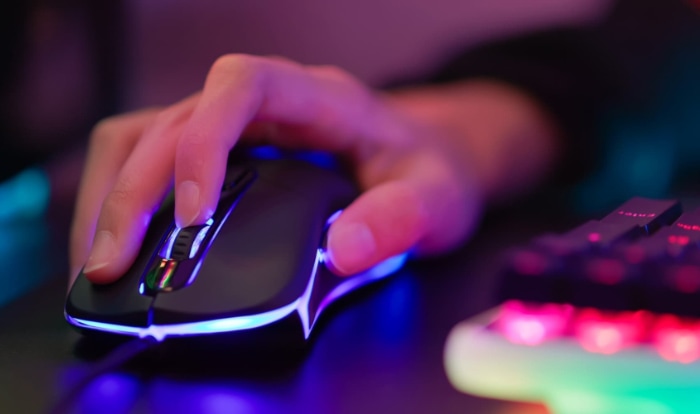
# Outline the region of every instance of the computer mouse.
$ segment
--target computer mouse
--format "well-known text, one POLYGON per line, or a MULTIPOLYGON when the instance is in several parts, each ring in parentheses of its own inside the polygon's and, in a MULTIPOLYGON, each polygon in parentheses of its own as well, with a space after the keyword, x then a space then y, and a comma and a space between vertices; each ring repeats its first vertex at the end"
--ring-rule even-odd
POLYGON ((183 228, 175 226, 173 196, 169 196, 151 220, 139 253, 133 265, 120 279, 110 285, 94 285, 80 274, 70 291, 65 304, 65 316, 68 322, 86 332, 97 331, 129 336, 164 338, 201 336, 272 328, 278 321, 292 319, 298 322, 299 334, 307 339, 322 311, 335 300, 359 287, 392 274, 403 265, 407 255, 395 256, 360 274, 347 277, 336 276, 328 267, 325 246, 326 232, 331 223, 358 194, 357 188, 347 176, 332 168, 324 168, 298 157, 231 157, 219 203, 211 219, 202 225, 183 228))

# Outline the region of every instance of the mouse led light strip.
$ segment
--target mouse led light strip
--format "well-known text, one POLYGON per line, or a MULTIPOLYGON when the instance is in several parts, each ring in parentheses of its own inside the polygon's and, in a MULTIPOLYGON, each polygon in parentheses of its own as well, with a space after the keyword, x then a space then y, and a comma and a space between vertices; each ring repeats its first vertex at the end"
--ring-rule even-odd
POLYGON ((151 325, 147 327, 139 327, 98 322, 65 316, 68 322, 78 327, 113 333, 143 337, 152 337, 159 341, 169 336, 186 336, 238 331, 256 328, 271 324, 284 318, 297 310, 303 326, 305 338, 309 336, 313 325, 322 311, 333 301, 346 293, 375 280, 385 277, 393 273, 403 266, 407 258, 408 254, 402 254, 388 259, 365 272, 351 277, 334 288, 321 302, 315 317, 311 321, 309 315, 309 301, 311 293, 317 274, 319 263, 325 262, 327 254, 324 250, 318 248, 312 275, 303 295, 292 303, 271 311, 250 315, 218 319, 208 321, 178 324, 160 325, 151 325))

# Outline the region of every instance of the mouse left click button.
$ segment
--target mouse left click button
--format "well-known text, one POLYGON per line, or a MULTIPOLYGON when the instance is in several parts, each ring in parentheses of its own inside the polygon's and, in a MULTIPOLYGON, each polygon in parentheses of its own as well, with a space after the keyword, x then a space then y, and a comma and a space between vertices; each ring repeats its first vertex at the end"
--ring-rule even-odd
POLYGON ((150 311, 153 298, 138 294, 136 287, 138 282, 137 273, 133 272, 128 274, 110 285, 94 285, 82 275, 76 280, 66 300, 65 309, 66 316, 70 323, 81 328, 88 328, 94 330, 122 333, 135 332, 140 328, 148 326, 150 318, 150 311))

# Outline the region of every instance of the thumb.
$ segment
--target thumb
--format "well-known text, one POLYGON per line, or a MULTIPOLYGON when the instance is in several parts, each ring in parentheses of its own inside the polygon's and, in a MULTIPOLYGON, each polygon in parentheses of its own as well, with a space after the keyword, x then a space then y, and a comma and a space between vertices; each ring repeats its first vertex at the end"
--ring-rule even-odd
POLYGON ((455 245, 465 236, 476 220, 476 212, 471 203, 465 202, 467 190, 454 190, 455 186, 437 175, 433 179, 423 174, 420 178, 405 177, 380 184, 361 195, 355 202, 345 209, 341 215, 331 226, 328 237, 328 253, 332 270, 341 275, 351 275, 365 270, 390 257, 404 252, 415 247, 423 251, 443 251, 455 245))

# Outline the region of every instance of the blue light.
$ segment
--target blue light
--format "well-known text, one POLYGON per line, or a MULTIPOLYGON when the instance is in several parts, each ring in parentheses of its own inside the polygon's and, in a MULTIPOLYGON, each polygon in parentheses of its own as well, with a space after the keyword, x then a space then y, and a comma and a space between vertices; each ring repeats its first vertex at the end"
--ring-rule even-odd
POLYGON ((320 151, 304 151, 294 154, 296 155, 294 158, 306 161, 319 167, 327 169, 333 169, 337 167, 337 164, 334 156, 326 152, 320 151))
POLYGON ((48 176, 43 170, 36 168, 31 168, 21 172, 12 178, 0 183, 0 222, 12 221, 22 217, 27 218, 40 217, 44 212, 48 205, 50 197, 50 182, 48 176))
POLYGON ((334 155, 324 151, 310 151, 312 150, 297 151, 283 150, 271 145, 267 145, 265 146, 260 146, 249 149, 248 154, 255 158, 264 160, 293 159, 305 161, 325 169, 334 169, 338 166, 334 155))
POLYGON ((152 337, 159 341, 168 336, 176 336, 197 335, 236 331, 251 329, 270 324, 284 318, 297 309, 298 300, 287 305, 271 311, 258 314, 219 319, 208 321, 179 324, 159 325, 151 325, 147 327, 138 327, 98 322, 71 317, 70 315, 65 315, 68 322, 78 327, 107 332, 142 337, 152 337))
POLYGON ((65 313, 65 317, 67 321, 75 326, 83 328, 87 328, 100 331, 113 333, 124 334, 134 336, 141 336, 140 332, 147 328, 122 325, 98 322, 75 318, 65 313))
POLYGON ((269 160, 279 159, 283 157, 282 151, 276 147, 267 145, 269 146, 260 146, 249 149, 249 154, 255 158, 269 160))
POLYGON ((280 413, 287 412, 289 407, 283 407, 283 402, 277 401, 262 390, 227 380, 203 380, 169 379, 158 376, 149 382, 148 403, 149 412, 156 414, 191 413, 204 414, 218 414, 229 413, 242 414, 265 413, 280 413))
POLYGON ((373 281, 379 280, 388 276, 399 270, 405 263, 408 257, 408 252, 389 258, 363 273, 349 277, 343 282, 338 285, 326 295, 320 303, 316 319, 332 302, 350 292, 373 281))
MULTIPOLYGON (((89 413, 122 414, 133 412, 134 406, 141 392, 141 385, 137 379, 128 375, 116 373, 107 373, 93 380, 86 388, 76 400, 76 410, 71 412, 89 413)), ((78 370, 74 369, 69 373, 73 376, 84 375, 83 370, 78 370)), ((68 384, 77 382, 76 380, 70 381, 62 381, 60 385, 65 386, 67 382, 68 384)))

